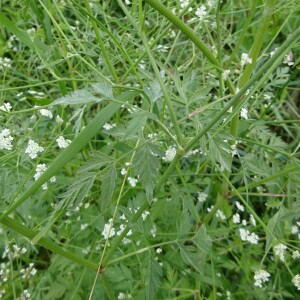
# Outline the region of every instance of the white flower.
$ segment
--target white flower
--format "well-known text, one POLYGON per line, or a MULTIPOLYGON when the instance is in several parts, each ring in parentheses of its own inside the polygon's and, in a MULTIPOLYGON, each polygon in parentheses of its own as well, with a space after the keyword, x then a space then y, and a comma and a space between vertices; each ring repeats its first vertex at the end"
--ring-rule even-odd
POLYGON ((270 274, 267 271, 263 270, 259 270, 255 272, 254 278, 255 282, 254 285, 259 287, 262 288, 262 283, 265 282, 269 281, 270 274))
POLYGON ((53 115, 51 111, 46 109, 40 109, 39 111, 43 117, 44 116, 50 118, 50 119, 53 118, 53 115))
POLYGON ((239 224, 240 222, 240 216, 237 212, 234 216, 233 214, 233 221, 235 224, 239 224))
POLYGON ((2 149, 8 150, 12 150, 12 144, 13 138, 10 134, 10 130, 8 129, 4 129, 0 134, 0 150, 4 150, 2 149))
POLYGON ((206 7, 203 5, 201 5, 201 7, 197 9, 195 13, 197 17, 198 17, 201 22, 207 13, 206 10, 206 7))
POLYGON ((0 110, 8 112, 10 112, 10 111, 12 108, 11 104, 9 102, 5 102, 4 104, 0 106, 0 110))
POLYGON ((59 136, 56 140, 57 143, 59 148, 67 148, 68 146, 71 142, 69 139, 65 139, 63 136, 59 136))
POLYGON ((257 244, 259 240, 259 237, 254 233, 250 233, 252 234, 248 235, 247 240, 249 242, 252 244, 257 244))
POLYGON ((287 66, 291 66, 294 65, 293 58, 293 53, 291 52, 285 56, 283 62, 283 63, 289 65, 287 66))
POLYGON ((279 245, 278 243, 275 247, 274 245, 274 254, 277 256, 279 256, 280 260, 283 261, 286 259, 284 257, 285 251, 287 248, 287 246, 281 243, 279 245))
POLYGON ((241 111, 240 116, 241 114, 241 117, 247 120, 248 118, 248 110, 244 108, 242 108, 241 111))
POLYGON ((121 171, 121 175, 123 175, 124 176, 127 172, 125 168, 122 168, 121 171))
POLYGON ((256 225, 256 221, 252 214, 250 216, 250 221, 255 227, 256 225))
POLYGON ((167 149, 164 157, 162 157, 162 159, 168 162, 171 162, 174 158, 176 154, 176 148, 172 146, 169 146, 171 147, 167 147, 169 148, 167 149))
POLYGON ((135 187, 138 181, 139 180, 131 177, 128 177, 128 181, 131 186, 134 187, 135 187))
POLYGON ((161 248, 157 248, 156 251, 157 255, 158 254, 162 253, 162 249, 161 248))
POLYGON ((240 203, 236 201, 235 204, 237 206, 238 210, 242 211, 243 213, 244 211, 244 206, 240 204, 240 203))
POLYGON ((34 179, 37 180, 42 174, 43 173, 47 170, 47 168, 46 164, 38 164, 36 168, 36 172, 34 176, 34 179))
POLYGON ((29 155, 32 159, 36 158, 38 153, 44 151, 44 148, 39 146, 39 145, 32 140, 30 139, 28 143, 28 145, 25 151, 25 153, 29 155))
POLYGON ((198 192, 198 195, 197 200, 200 202, 205 202, 208 196, 205 192, 198 192))
POLYGON ((104 230, 103 228, 102 234, 105 239, 109 238, 115 235, 115 230, 113 226, 112 228, 112 219, 109 219, 109 222, 104 225, 104 230))
POLYGON ((219 219, 225 220, 226 218, 225 213, 224 215, 223 211, 219 210, 217 210, 216 215, 217 218, 221 218, 219 219))
POLYGON ((294 276, 292 280, 292 282, 297 288, 297 290, 300 290, 300 275, 298 274, 294 276))
POLYGON ((142 214, 142 218, 144 222, 145 220, 150 213, 148 212, 150 211, 144 211, 142 214))
POLYGON ((81 224, 80 227, 81 230, 85 230, 88 226, 88 223, 83 223, 85 224, 81 224))
POLYGON ((113 124, 105 123, 103 127, 105 130, 109 130, 115 127, 116 127, 116 125, 114 122, 113 124))
POLYGON ((62 124, 64 121, 58 114, 56 117, 56 123, 58 124, 62 124))
POLYGON ((2 58, 1 56, 0 59, 0 70, 7 69, 11 68, 12 64, 11 59, 6 57, 2 58))
POLYGON ((208 6, 211 7, 215 6, 215 0, 208 0, 207 3, 208 6))
POLYGON ((247 53, 242 53, 241 58, 241 66, 244 66, 246 64, 252 64, 252 57, 251 59, 247 53))
POLYGON ((243 228, 240 228, 239 230, 241 239, 244 241, 247 241, 251 243, 252 244, 257 244, 259 239, 259 238, 255 233, 251 233, 247 230, 243 228))
POLYGON ((247 241, 247 238, 250 233, 249 232, 249 231, 243 228, 240 228, 239 230, 240 236, 243 241, 247 241))
POLYGON ((293 251, 292 258, 295 259, 300 258, 300 253, 297 249, 296 251, 293 251))
POLYGON ((223 81, 224 80, 226 80, 227 79, 230 72, 230 70, 224 70, 222 74, 223 81))
POLYGON ((291 232, 293 234, 297 234, 299 232, 299 228, 295 225, 293 227, 292 225, 291 232))
POLYGON ((244 218, 242 221, 242 225, 245 226, 247 225, 247 222, 244 218))
MULTIPOLYGON (((131 3, 129 0, 125 0, 125 4, 128 5, 132 4, 131 3)), ((125 299, 125 298, 124 297, 124 299, 125 299)))

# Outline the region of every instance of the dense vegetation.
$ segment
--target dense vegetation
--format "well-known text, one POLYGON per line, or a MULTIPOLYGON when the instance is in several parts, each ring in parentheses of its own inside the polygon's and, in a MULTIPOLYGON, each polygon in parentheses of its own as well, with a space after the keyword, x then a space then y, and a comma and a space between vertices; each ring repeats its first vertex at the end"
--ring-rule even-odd
POLYGON ((298 0, 277 1, 271 0, 232 1, 228 0, 186 1, 129 0, 98 1, 2 0, 0 4, 0 119, 0 237, 0 299, 271 299, 298 299, 300 291, 300 165, 299 158, 300 138, 299 22, 300 4, 298 0))

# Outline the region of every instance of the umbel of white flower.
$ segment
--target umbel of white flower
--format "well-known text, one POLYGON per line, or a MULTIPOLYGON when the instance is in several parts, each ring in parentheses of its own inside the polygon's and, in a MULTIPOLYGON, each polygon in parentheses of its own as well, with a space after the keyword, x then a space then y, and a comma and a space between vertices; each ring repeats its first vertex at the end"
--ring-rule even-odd
POLYGON ((25 151, 25 153, 29 155, 32 159, 36 158, 38 153, 44 151, 44 148, 39 146, 39 145, 32 140, 30 139, 28 143, 28 145, 25 151))
POLYGON ((4 129, 0 134, 0 150, 4 150, 2 149, 8 150, 12 150, 12 144, 13 138, 10 134, 10 130, 8 129, 4 129))
POLYGON ((167 147, 169 148, 167 149, 164 157, 162 157, 162 159, 168 162, 171 162, 174 158, 176 154, 176 148, 172 146, 169 146, 171 147, 167 147))
POLYGON ((267 271, 263 270, 259 270, 255 272, 254 278, 255 282, 254 285, 259 287, 262 288, 262 283, 269 281, 270 274, 267 271))

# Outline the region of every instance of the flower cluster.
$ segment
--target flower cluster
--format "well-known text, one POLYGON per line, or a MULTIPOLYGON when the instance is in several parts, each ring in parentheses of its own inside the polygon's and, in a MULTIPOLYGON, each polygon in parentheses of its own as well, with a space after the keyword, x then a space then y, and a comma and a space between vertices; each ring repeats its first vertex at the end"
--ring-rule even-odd
MULTIPOLYGON (((259 240, 259 238, 256 234, 252 232, 252 233, 247 229, 243 228, 239 228, 239 232, 241 240, 250 242, 252 244, 257 244, 259 240)), ((244 218, 241 222, 241 217, 239 212, 237 212, 233 215, 233 223, 237 224, 241 224, 240 223, 244 226, 247 226, 247 222, 244 218)), ((237 201, 236 200, 235 204, 238 210, 238 211, 242 212, 246 211, 245 210, 244 206, 237 201)), ((254 226, 256 226, 256 222, 253 216, 254 215, 250 215, 250 223, 254 226)))
POLYGON ((44 151, 44 148, 39 146, 39 145, 32 140, 30 139, 28 143, 28 145, 25 151, 25 153, 29 155, 30 158, 34 159, 36 158, 38 153, 44 151))
POLYGON ((57 143, 59 148, 67 148, 71 142, 69 139, 65 139, 63 136, 59 136, 56 140, 57 143))
POLYGON ((267 271, 263 270, 259 270, 255 272, 254 278, 255 282, 254 285, 259 287, 262 288, 262 283, 270 281, 269 280, 270 275, 267 271))
POLYGON ((5 257, 9 258, 10 260, 19 258, 21 255, 26 253, 27 251, 27 249, 23 247, 24 248, 19 247, 19 246, 15 244, 12 246, 12 250, 7 244, 2 255, 3 260, 5 257))
POLYGON ((243 66, 247 64, 252 64, 252 57, 251 59, 247 53, 242 53, 241 58, 241 66, 243 66))
POLYGON ((169 146, 168 149, 167 149, 164 157, 162 157, 163 160, 167 162, 171 162, 174 158, 176 154, 176 148, 172 146, 169 146))
POLYGON ((114 128, 115 126, 116 128, 116 124, 114 122, 113 124, 105 123, 103 127, 105 130, 110 130, 114 128))
MULTIPOLYGON (((46 164, 38 164, 36 168, 36 172, 34 176, 34 179, 37 180, 47 169, 47 168, 46 164)), ((56 177, 54 176, 50 178, 50 182, 52 183, 56 181, 56 177)), ((43 189, 46 190, 48 189, 48 187, 47 183, 44 183, 42 186, 43 189)))
POLYGON ((10 134, 10 130, 8 129, 4 129, 0 134, 0 150, 4 150, 2 149, 8 150, 12 150, 12 144, 13 138, 10 134))
POLYGON ((39 111, 41 115, 47 117, 51 119, 53 118, 53 115, 51 111, 46 109, 40 109, 39 111))
POLYGON ((3 70, 11 68, 12 64, 11 59, 6 57, 2 58, 1 56, 0 59, 0 70, 3 70))
POLYGON ((274 252, 275 256, 279 256, 279 258, 281 261, 285 261, 285 257, 284 257, 286 249, 287 249, 287 246, 281 243, 274 246, 274 252))
POLYGON ((127 179, 129 183, 132 187, 135 187, 138 181, 138 179, 130 177, 127 178, 127 179))
POLYGON ((5 102, 4 104, 0 106, 0 110, 7 112, 10 112, 12 108, 11 104, 9 102, 5 102))
POLYGON ((205 202, 208 196, 205 192, 198 192, 197 200, 200 202, 205 202))
POLYGON ((34 268, 34 264, 32 263, 30 263, 28 267, 24 269, 23 267, 20 271, 20 273, 23 279, 28 279, 33 276, 37 273, 37 269, 34 268))
POLYGON ((2 282, 7 282, 9 277, 10 271, 10 264, 9 262, 7 263, 1 263, 0 266, 0 278, 2 282))
POLYGON ((297 290, 300 290, 300 275, 298 274, 294 276, 292 280, 292 283, 296 286, 297 290))

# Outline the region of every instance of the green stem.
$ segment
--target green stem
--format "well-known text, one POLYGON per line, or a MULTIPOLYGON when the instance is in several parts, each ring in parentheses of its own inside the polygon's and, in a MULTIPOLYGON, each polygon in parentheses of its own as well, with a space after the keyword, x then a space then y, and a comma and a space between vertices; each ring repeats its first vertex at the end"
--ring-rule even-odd
POLYGON ((147 0, 145 1, 157 10, 163 15, 167 18, 189 38, 203 53, 208 59, 215 67, 217 69, 221 71, 222 71, 222 67, 218 60, 216 58, 212 53, 206 46, 197 36, 193 31, 193 30, 186 25, 176 16, 172 13, 162 4, 159 1, 155 0, 147 0))
POLYGON ((163 81, 156 63, 151 51, 146 37, 145 34, 141 33, 141 38, 143 42, 144 47, 146 51, 155 74, 158 81, 162 90, 164 97, 164 99, 168 108, 170 114, 170 118, 174 128, 177 139, 180 145, 182 144, 182 136, 176 116, 168 91, 163 81))
MULTIPOLYGON (((91 19, 92 26, 96 36, 97 41, 103 54, 104 58, 111 73, 115 81, 115 83, 118 83, 119 81, 118 77, 112 64, 108 54, 105 48, 105 46, 96 23, 94 20, 95 19, 91 19)), ((84 3, 88 13, 92 15, 92 12, 89 1, 88 0, 84 0, 84 3)))
MULTIPOLYGON (((44 238, 41 238, 38 242, 39 245, 55 253, 63 256, 74 262, 79 264, 83 266, 97 271, 98 265, 82 258, 69 251, 64 250, 64 249, 55 243, 44 238)), ((37 232, 30 230, 26 227, 7 216, 6 216, 0 221, 3 225, 7 226, 25 237, 31 240, 37 233, 37 232)))

